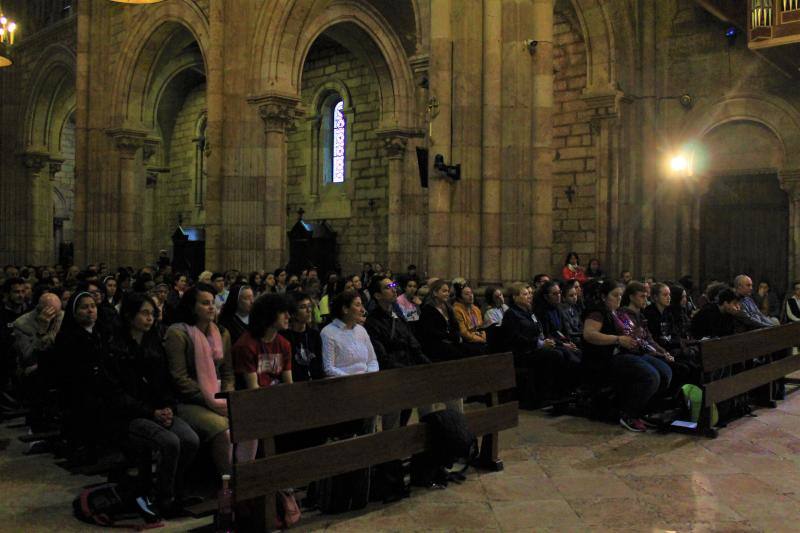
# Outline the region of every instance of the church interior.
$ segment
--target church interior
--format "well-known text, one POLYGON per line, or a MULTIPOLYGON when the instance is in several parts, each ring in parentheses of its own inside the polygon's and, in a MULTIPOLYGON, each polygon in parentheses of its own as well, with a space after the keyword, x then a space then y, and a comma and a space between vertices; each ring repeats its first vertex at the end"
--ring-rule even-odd
MULTIPOLYGON (((483 298, 484 287, 508 287, 543 274, 557 279, 575 254, 583 270, 595 261, 608 277, 648 281, 683 280, 689 297, 742 274, 767 285, 778 303, 800 297, 800 13, 798 0, 0 0, 0 263, 18 272, 46 268, 68 277, 72 265, 139 271, 166 253, 178 278, 220 272, 304 274, 314 268, 320 276, 360 273, 367 291, 367 265, 383 265, 389 279, 413 265, 422 279, 466 280, 483 298)), ((800 531, 800 398, 789 397, 730 423, 715 440, 675 433, 639 435, 583 417, 520 409, 518 425, 499 434, 503 472, 470 471, 465 482, 440 490, 415 490, 409 499, 339 515, 313 515, 297 524, 303 530, 385 531, 800 531)), ((72 517, 71 501, 83 485, 104 481, 103 475, 76 477, 55 466, 48 455, 27 455, 19 417, 0 424, 0 531, 84 531, 86 526, 72 517)), ((212 527, 209 516, 169 521, 165 531, 212 527)))

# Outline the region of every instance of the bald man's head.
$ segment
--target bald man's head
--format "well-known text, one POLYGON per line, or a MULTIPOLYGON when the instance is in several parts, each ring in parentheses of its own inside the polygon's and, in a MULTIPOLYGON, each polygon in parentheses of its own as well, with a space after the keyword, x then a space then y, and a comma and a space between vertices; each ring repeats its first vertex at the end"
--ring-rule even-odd
POLYGON ((56 295, 52 293, 44 293, 39 299, 37 307, 40 311, 47 307, 54 307, 57 311, 61 311, 61 302, 60 298, 56 295))
POLYGON ((751 296, 753 288, 753 284, 752 280, 749 276, 745 275, 738 275, 734 280, 734 286, 738 295, 743 296, 751 296))

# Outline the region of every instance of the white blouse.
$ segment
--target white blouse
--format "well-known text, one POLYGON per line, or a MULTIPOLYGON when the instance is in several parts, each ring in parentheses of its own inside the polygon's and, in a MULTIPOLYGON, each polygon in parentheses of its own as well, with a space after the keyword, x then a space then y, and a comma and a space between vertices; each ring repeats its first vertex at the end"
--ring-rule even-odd
POLYGON ((372 343, 365 328, 359 324, 349 330, 341 320, 335 319, 332 323, 321 330, 322 347, 322 358, 325 375, 330 377, 351 375, 378 371, 379 367, 372 343))

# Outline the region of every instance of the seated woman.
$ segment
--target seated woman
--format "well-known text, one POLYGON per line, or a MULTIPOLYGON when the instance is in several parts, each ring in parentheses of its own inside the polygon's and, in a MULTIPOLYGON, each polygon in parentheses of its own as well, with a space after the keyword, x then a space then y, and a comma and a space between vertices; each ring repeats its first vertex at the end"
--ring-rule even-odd
POLYGON ((578 346, 569 335, 568 324, 568 319, 561 305, 561 289, 558 283, 554 281, 546 281, 539 289, 534 296, 533 309, 535 315, 540 321, 544 337, 552 340, 555 344, 554 349, 562 353, 563 357, 570 363, 576 365, 580 363, 581 352, 578 346))
MULTIPOLYGON (((330 309, 333 321, 321 331, 323 369, 327 377, 348 376, 379 371, 379 366, 374 348, 366 330, 359 322, 363 319, 364 309, 359 295, 353 291, 338 293, 331 301, 330 309)), ((340 424, 330 429, 330 436, 343 437, 368 433, 374 430, 374 418, 357 420, 340 424)))
POLYGON ((483 327, 483 322, 480 310, 474 303, 474 294, 470 286, 454 285, 455 301, 453 308, 459 330, 462 340, 460 347, 463 353, 468 356, 482 355, 486 353, 488 348, 487 341, 487 334, 483 327))
POLYGON ((293 382, 307 381, 324 378, 324 373, 322 367, 322 353, 320 332, 316 328, 313 322, 314 303, 310 295, 302 292, 296 292, 291 294, 293 301, 293 307, 290 313, 289 327, 280 333, 290 344, 293 356, 292 363, 292 376, 293 382))
POLYGON ((418 331, 420 343, 425 353, 433 362, 457 359, 462 357, 463 353, 460 347, 461 341, 458 322, 449 301, 450 297, 450 289, 448 284, 445 280, 437 279, 430 286, 430 293, 422 308, 418 331))
MULTIPOLYGON (((292 383, 292 351, 289 342, 278 333, 288 328, 290 306, 285 296, 277 294, 265 294, 257 299, 253 305, 248 326, 233 348, 234 368, 245 390, 271 386, 281 383, 292 383)), ((236 452, 237 461, 249 461, 255 459, 258 441, 254 440, 239 443, 236 452)))
POLYGON ((604 273, 601 268, 599 260, 593 258, 589 261, 589 265, 585 272, 587 280, 593 278, 604 278, 604 273))
POLYGON ((165 341, 168 365, 177 397, 177 414, 189 424, 202 440, 211 444, 214 463, 220 474, 229 474, 231 470, 231 454, 232 448, 229 436, 226 399, 215 398, 216 393, 234 391, 234 374, 231 353, 230 335, 224 328, 220 329, 213 321, 216 311, 214 303, 214 290, 210 285, 201 284, 185 292, 176 309, 176 322, 168 329, 165 341))
POLYGON ((513 352, 516 367, 533 369, 532 384, 521 385, 523 392, 532 396, 533 403, 538 404, 563 397, 568 391, 575 379, 575 368, 559 351, 555 350, 556 344, 552 339, 545 338, 539 321, 533 312, 531 287, 524 283, 514 283, 509 288, 510 306, 504 316, 500 334, 504 342, 504 348, 513 352))
POLYGON ((502 289, 499 287, 493 285, 486 288, 484 295, 485 304, 484 321, 487 324, 501 325, 504 314, 508 308, 505 302, 502 289))
POLYGON ((564 326, 566 334, 576 346, 580 346, 582 342, 583 323, 581 318, 583 313, 583 304, 579 300, 579 284, 569 281, 561 283, 562 297, 562 303, 560 307, 566 322, 564 326))
MULTIPOLYGON (((608 279, 596 279, 588 282, 585 288, 588 306, 584 316, 583 364, 588 374, 601 378, 605 376, 610 378, 617 393, 621 413, 620 424, 631 431, 645 432, 647 425, 641 418, 646 412, 648 403, 660 391, 666 390, 671 379, 671 370, 663 360, 649 355, 640 355, 640 343, 628 334, 617 316, 623 293, 623 285, 608 279)), ((643 301, 646 296, 643 289, 634 296, 643 301)))
POLYGON ((418 321, 420 317, 420 308, 422 302, 417 295, 418 283, 416 279, 406 276, 402 276, 397 280, 401 294, 397 298, 394 310, 399 311, 398 315, 407 323, 414 323, 418 321))
POLYGON ((112 341, 106 363, 108 374, 114 385, 109 391, 108 402, 112 423, 119 428, 121 434, 141 455, 139 466, 140 494, 150 493, 152 453, 156 451, 159 458, 155 502, 158 513, 166 518, 180 515, 183 478, 187 468, 192 462, 199 446, 199 438, 189 425, 175 414, 175 405, 163 347, 158 332, 154 327, 157 311, 155 304, 149 297, 138 293, 131 293, 124 298, 120 311, 122 327, 112 341))
POLYGON ((577 253, 573 252, 568 252, 562 271, 562 278, 565 280, 576 280, 581 283, 584 283, 587 279, 584 268, 579 265, 579 257, 577 253))
POLYGON ((97 325, 97 306, 94 298, 89 292, 79 291, 71 296, 67 302, 62 323, 54 343, 54 372, 64 411, 62 433, 69 446, 71 454, 70 460, 78 464, 96 462, 101 446, 108 443, 109 435, 104 429, 108 418, 103 399, 103 392, 108 384, 103 366, 104 359, 108 349, 108 339, 97 325))
POLYGON ((363 316, 364 310, 360 297, 353 291, 344 291, 332 299, 330 310, 335 320, 321 331, 323 369, 326 376, 331 377, 344 376, 378 371, 379 367, 373 346, 366 329, 358 323, 363 316))
POLYGON ((254 295, 253 289, 249 285, 239 284, 235 284, 230 288, 228 296, 223 306, 217 322, 221 325, 229 332, 232 345, 234 345, 247 328, 249 321, 251 308, 253 307, 254 295))

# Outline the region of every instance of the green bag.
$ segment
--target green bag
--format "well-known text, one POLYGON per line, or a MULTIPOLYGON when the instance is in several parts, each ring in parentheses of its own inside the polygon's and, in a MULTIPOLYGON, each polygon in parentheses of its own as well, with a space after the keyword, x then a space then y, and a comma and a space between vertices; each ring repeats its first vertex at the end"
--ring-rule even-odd
MULTIPOLYGON (((682 391, 693 422, 698 422, 703 402, 703 392, 701 388, 692 384, 687 384, 682 387, 682 391)), ((716 426, 719 420, 718 410, 716 404, 712 404, 711 409, 711 418, 710 425, 711 427, 716 426)))

